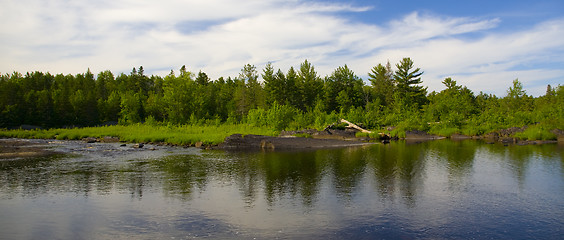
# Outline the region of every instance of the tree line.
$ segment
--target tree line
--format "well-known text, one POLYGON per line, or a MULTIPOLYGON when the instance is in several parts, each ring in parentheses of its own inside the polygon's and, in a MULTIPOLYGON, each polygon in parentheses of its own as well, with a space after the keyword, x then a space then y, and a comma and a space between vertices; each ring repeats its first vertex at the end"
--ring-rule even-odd
POLYGON ((258 126, 269 126, 276 130, 310 128, 319 128, 343 118, 374 128, 393 125, 405 130, 448 131, 477 135, 503 128, 541 123, 548 127, 564 129, 564 86, 547 87, 546 95, 535 98, 526 94, 521 82, 515 79, 504 97, 482 93, 476 94, 449 77, 444 80, 445 90, 427 93, 427 88, 421 85, 423 71, 415 66, 411 58, 405 58, 393 66, 389 63, 379 64, 372 68, 368 74, 367 84, 345 65, 337 68, 329 75, 320 77, 311 63, 306 60, 296 68, 292 67, 286 72, 276 68, 270 63, 259 73, 255 66, 250 64, 245 65, 237 77, 221 77, 212 81, 205 72, 190 72, 184 65, 177 75, 173 70, 166 76, 146 76, 142 66, 126 74, 122 73, 116 76, 110 71, 102 71, 95 76, 91 71, 75 75, 67 75, 36 72, 5 74, 0 76, 0 128, 17 128, 23 124, 36 125, 46 128, 84 126, 92 126, 115 123, 124 124, 144 123, 151 124, 200 125, 205 124, 246 123, 258 126))

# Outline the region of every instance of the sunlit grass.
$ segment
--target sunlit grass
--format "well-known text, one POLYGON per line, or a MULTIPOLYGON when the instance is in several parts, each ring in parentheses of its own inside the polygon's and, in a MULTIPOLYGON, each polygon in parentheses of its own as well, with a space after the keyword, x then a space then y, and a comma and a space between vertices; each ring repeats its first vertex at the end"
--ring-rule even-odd
POLYGON ((535 125, 530 127, 526 129, 522 132, 515 133, 513 137, 518 138, 524 140, 556 140, 557 136, 549 130, 551 130, 552 129, 547 127, 540 124, 539 125, 535 125))
POLYGON ((125 142, 158 142, 185 145, 201 142, 205 144, 217 144, 223 142, 226 137, 236 133, 243 134, 250 134, 275 136, 279 133, 265 127, 256 127, 245 124, 225 124, 217 126, 194 126, 190 125, 176 126, 171 125, 165 126, 154 126, 142 124, 122 126, 124 125, 65 129, 33 130, 4 130, 0 131, 0 137, 13 138, 57 139, 62 140, 78 140, 88 137, 101 138, 107 136, 116 137, 125 142))

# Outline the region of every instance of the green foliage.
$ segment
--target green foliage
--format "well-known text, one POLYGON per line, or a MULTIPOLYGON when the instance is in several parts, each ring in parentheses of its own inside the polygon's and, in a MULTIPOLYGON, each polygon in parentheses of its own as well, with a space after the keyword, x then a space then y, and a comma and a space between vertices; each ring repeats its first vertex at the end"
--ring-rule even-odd
MULTIPOLYGON (((309 128, 321 129, 344 118, 372 129, 388 126, 398 126, 392 133, 399 135, 408 130, 421 130, 445 136, 460 133, 467 135, 479 135, 514 126, 542 126, 541 130, 529 130, 521 137, 547 139, 554 138, 547 132, 552 129, 564 129, 564 86, 547 86, 546 96, 537 97, 528 96, 521 82, 516 78, 503 98, 482 93, 477 95, 451 78, 443 80, 446 89, 428 94, 426 88, 422 86, 422 72, 409 57, 396 64, 377 64, 368 74, 371 86, 367 86, 347 65, 335 69, 329 76, 319 77, 312 64, 306 60, 298 68, 290 67, 286 73, 268 64, 262 72, 262 82, 254 65, 246 64, 237 78, 221 77, 212 81, 205 72, 192 73, 183 65, 177 76, 172 70, 166 77, 147 76, 143 67, 135 68, 128 74, 115 75, 109 71, 102 71, 96 76, 88 70, 84 74, 69 75, 34 72, 23 74, 17 73, 0 75, 0 128, 17 128, 23 125, 36 125, 44 128, 69 127, 83 127, 119 123, 123 125, 142 128, 146 127, 181 126, 238 126, 245 122, 251 128, 267 129, 271 131, 294 130, 309 128)), ((79 139, 85 135, 97 134, 68 131, 53 132, 46 130, 42 132, 17 132, 20 137, 56 137, 62 139, 79 139)), ((169 137, 158 134, 148 134, 144 137, 121 134, 125 139, 188 142, 196 138, 185 138, 174 133, 162 130, 176 137, 169 137)))
POLYGON ((408 104, 416 104, 419 106, 423 106, 426 102, 426 89, 418 84, 422 84, 421 76, 424 72, 420 72, 420 68, 413 69, 414 62, 409 58, 403 58, 400 63, 396 64, 397 69, 394 74, 395 89, 395 93, 398 93, 395 98, 399 97, 404 99, 408 104))
POLYGON ((347 110, 351 107, 358 107, 363 105, 363 81, 350 70, 346 64, 345 66, 337 68, 330 76, 325 78, 325 105, 327 111, 339 111, 343 109, 347 110))
POLYGON ((448 124, 432 124, 430 127, 428 132, 431 134, 439 135, 440 136, 449 137, 454 134, 459 133, 461 132, 459 128, 458 127, 454 127, 448 124))
POLYGON ((516 133, 515 132, 514 137, 519 138, 525 140, 556 140, 557 136, 555 134, 551 132, 551 130, 555 129, 547 125, 541 124, 540 124, 529 127, 522 132, 516 133))
POLYGON ((289 106, 285 105, 280 105, 275 102, 271 108, 267 110, 260 108, 250 110, 247 116, 247 123, 248 123, 254 126, 265 127, 269 127, 276 131, 280 131, 286 129, 290 124, 293 120, 296 113, 295 109, 289 106))
POLYGON ((381 139, 381 137, 379 133, 377 132, 368 133, 362 132, 358 132, 354 134, 356 135, 354 136, 361 138, 365 138, 367 137, 373 139, 381 139))
POLYGON ((368 74, 369 78, 368 80, 372 83, 373 98, 380 103, 385 106, 391 105, 393 98, 394 87, 395 89, 393 74, 389 61, 386 66, 379 64, 373 68, 368 74))
POLYGON ((303 133, 299 133, 292 135, 296 137, 308 138, 312 138, 312 135, 311 134, 303 133))

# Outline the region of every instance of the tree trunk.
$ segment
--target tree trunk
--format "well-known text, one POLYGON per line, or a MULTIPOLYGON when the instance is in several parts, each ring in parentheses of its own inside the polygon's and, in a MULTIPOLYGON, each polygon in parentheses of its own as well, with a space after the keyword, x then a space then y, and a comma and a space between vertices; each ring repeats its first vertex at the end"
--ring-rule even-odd
POLYGON ((364 129, 344 119, 341 119, 342 124, 343 123, 347 123, 349 128, 354 128, 364 133, 371 133, 373 132, 364 129))

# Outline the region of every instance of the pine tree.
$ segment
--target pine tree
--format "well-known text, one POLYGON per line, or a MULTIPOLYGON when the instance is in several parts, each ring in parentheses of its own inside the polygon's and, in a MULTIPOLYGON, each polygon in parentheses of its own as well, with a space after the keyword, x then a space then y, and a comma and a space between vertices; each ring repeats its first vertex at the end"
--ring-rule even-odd
POLYGON ((426 94, 427 93, 426 88, 418 85, 422 83, 421 76, 424 72, 420 72, 420 67, 413 70, 413 61, 409 58, 403 58, 400 63, 396 64, 397 69, 394 74, 395 90, 395 94, 397 94, 397 98, 402 98, 405 104, 412 105, 417 104, 419 108, 427 103, 426 94))

